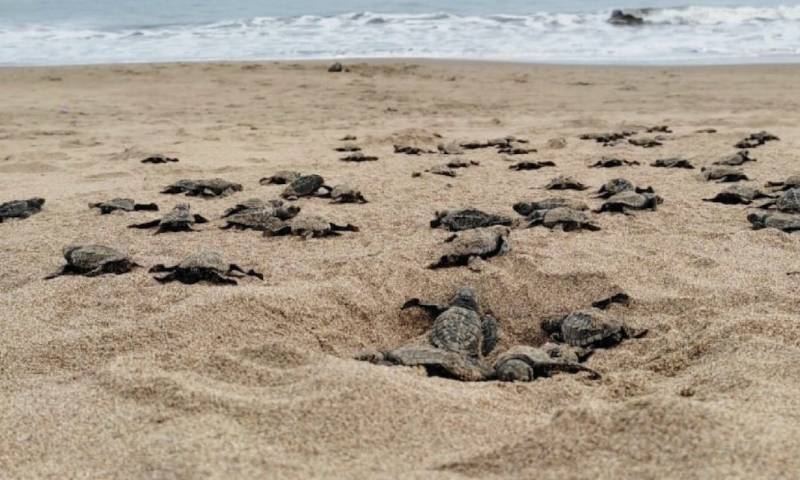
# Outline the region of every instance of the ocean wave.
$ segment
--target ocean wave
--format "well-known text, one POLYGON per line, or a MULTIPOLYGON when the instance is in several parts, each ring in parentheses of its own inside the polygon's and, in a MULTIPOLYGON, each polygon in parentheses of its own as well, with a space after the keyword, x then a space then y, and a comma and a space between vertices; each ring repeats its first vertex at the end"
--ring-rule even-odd
POLYGON ((800 58, 800 6, 758 7, 709 7, 690 6, 681 8, 628 10, 643 19, 643 25, 632 27, 611 25, 608 21, 611 11, 584 13, 538 13, 527 15, 496 14, 483 16, 454 15, 449 13, 399 14, 356 12, 333 16, 262 17, 227 20, 204 24, 145 25, 111 29, 81 27, 65 24, 13 25, 0 23, 0 64, 54 64, 216 60, 285 59, 351 57, 410 57, 465 58, 553 62, 619 63, 673 63, 796 60, 800 58))

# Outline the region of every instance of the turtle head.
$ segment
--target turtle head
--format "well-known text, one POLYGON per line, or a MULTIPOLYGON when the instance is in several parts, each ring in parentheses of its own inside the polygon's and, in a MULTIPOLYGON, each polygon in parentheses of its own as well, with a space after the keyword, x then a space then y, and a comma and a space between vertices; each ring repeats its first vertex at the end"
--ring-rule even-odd
POLYGON ((505 361, 497 367, 496 374, 498 380, 506 382, 525 382, 532 381, 535 377, 534 370, 530 365, 523 361, 518 359, 512 359, 505 361))
POLYGON ((36 207, 40 207, 45 203, 45 199, 37 197, 38 198, 33 198, 28 200, 27 203, 36 207))
POLYGON ((547 317, 542 320, 541 325, 542 330, 549 335, 560 334, 561 330, 561 327, 565 317, 562 315, 556 315, 554 316, 547 317))
POLYGON ((431 228, 436 228, 440 226, 441 224, 442 219, 447 216, 449 212, 446 210, 442 211, 439 211, 435 212, 435 217, 430 223, 431 228))
POLYGON ((293 204, 288 206, 283 206, 277 207, 276 212, 276 216, 282 220, 288 220, 295 217, 300 212, 301 208, 293 204))
POLYGON ((531 214, 534 210, 534 205, 530 202, 519 202, 514 204, 512 208, 516 212, 521 215, 526 217, 531 214))
POLYGON ((765 228, 766 224, 765 224, 768 214, 760 213, 751 213, 747 216, 747 220, 754 226, 752 227, 757 229, 761 228, 765 228))
POLYGON ((458 289, 458 290, 451 300, 450 305, 452 306, 464 308, 470 310, 477 311, 479 310, 477 294, 473 288, 469 287, 463 287, 458 289))

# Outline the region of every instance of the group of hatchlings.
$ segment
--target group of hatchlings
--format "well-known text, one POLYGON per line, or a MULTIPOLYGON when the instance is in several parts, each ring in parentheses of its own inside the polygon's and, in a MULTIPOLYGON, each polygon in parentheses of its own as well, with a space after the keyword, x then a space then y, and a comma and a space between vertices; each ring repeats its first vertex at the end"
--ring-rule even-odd
MULTIPOLYGON (((433 326, 423 339, 390 351, 366 350, 356 358, 379 364, 423 367, 428 374, 469 381, 488 380, 527 381, 556 372, 586 372, 595 379, 600 375, 581 364, 596 348, 613 346, 624 339, 641 337, 646 331, 637 331, 610 317, 605 310, 611 303, 628 303, 624 293, 594 303, 592 307, 543 321, 542 327, 552 340, 541 347, 515 346, 498 356, 492 366, 484 359, 494 350, 498 337, 497 320, 481 309, 474 289, 462 287, 447 305, 434 305, 412 298, 403 308, 419 307, 434 317, 433 326)), ((472 208, 436 212, 429 226, 452 231, 429 268, 468 266, 478 271, 483 260, 508 252, 511 227, 543 227, 565 231, 600 230, 588 215, 589 206, 582 201, 556 196, 539 200, 517 202, 512 209, 522 217, 517 219, 472 208)), ((253 229, 267 236, 295 235, 305 239, 359 231, 355 225, 336 223, 317 215, 299 215, 301 208, 291 202, 302 197, 330 198, 333 203, 368 203, 360 191, 345 184, 329 187, 321 175, 282 171, 260 180, 261 185, 286 185, 279 200, 250 199, 237 204, 222 215, 223 229, 253 229)), ((705 201, 749 205, 760 198, 765 200, 758 208, 777 212, 750 213, 747 218, 755 229, 770 227, 790 232, 800 229, 800 176, 791 176, 784 181, 767 183, 764 190, 734 184, 705 201)), ((234 286, 238 280, 247 276, 262 279, 264 275, 229 262, 218 252, 207 251, 191 255, 173 266, 155 265, 149 270, 158 282, 209 283, 234 286)), ((126 254, 105 245, 68 245, 63 252, 66 263, 46 279, 64 275, 122 274, 140 266, 126 254)), ((594 196, 603 202, 594 213, 613 212, 626 214, 638 210, 655 210, 664 200, 650 187, 640 187, 623 178, 616 178, 599 187, 594 196)), ((701 170, 700 178, 707 181, 736 182, 749 179, 737 166, 753 161, 748 150, 779 138, 761 131, 736 144, 740 151, 701 170)), ((209 222, 186 203, 180 203, 161 217, 129 226, 138 229, 154 229, 155 234, 193 230, 193 226, 209 222)), ((181 180, 165 188, 161 193, 203 197, 223 197, 243 190, 242 185, 217 178, 201 180, 181 180)), ((509 137, 485 142, 474 141, 438 146, 439 155, 459 155, 465 150, 492 147, 508 155, 533 153, 524 140, 509 137)), ((42 210, 45 200, 40 198, 0 203, 0 223, 11 218, 24 219, 42 210)), ((636 132, 583 135, 583 139, 611 145, 626 141, 643 148, 659 147, 664 137, 632 139, 636 132)), ((113 212, 159 211, 157 204, 140 204, 126 197, 88 205, 106 215, 113 212)), ((587 186, 571 177, 557 176, 542 187, 548 190, 588 190, 587 186)), ((351 162, 374 161, 378 158, 361 153, 360 148, 348 142, 335 150, 348 153, 341 160, 351 162)), ((474 166, 480 163, 454 160, 428 171, 434 174, 454 176, 453 169, 474 166)), ((690 161, 679 158, 665 158, 650 164, 655 167, 694 169, 690 161)), ((589 167, 602 169, 639 164, 623 159, 604 157, 589 167)), ((556 166, 553 162, 523 162, 511 166, 511 170, 533 170, 556 166)), ((395 146, 395 153, 417 155, 435 152, 409 146, 395 146)), ((145 159, 143 163, 167 163, 179 160, 156 154, 145 159)), ((647 132, 671 133, 668 127, 654 127, 647 132)), ((340 140, 351 141, 357 138, 349 136, 340 140)))

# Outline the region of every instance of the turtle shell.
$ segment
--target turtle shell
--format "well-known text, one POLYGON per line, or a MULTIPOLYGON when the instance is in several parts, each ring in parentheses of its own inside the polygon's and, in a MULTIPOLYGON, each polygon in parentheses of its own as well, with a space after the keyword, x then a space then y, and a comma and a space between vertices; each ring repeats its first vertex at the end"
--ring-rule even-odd
POLYGON ((584 190, 588 188, 583 184, 572 177, 566 176, 560 176, 552 179, 545 185, 544 189, 555 190, 565 190, 569 189, 574 190, 584 190))
POLYGON ((549 210, 545 213, 541 223, 546 227, 552 229, 560 226, 566 231, 583 229, 594 230, 599 230, 599 228, 592 224, 589 218, 584 212, 565 207, 560 207, 549 210))
POLYGON ((63 252, 64 257, 68 264, 77 270, 86 272, 94 270, 108 263, 117 262, 128 260, 127 255, 113 248, 101 245, 71 245, 64 248, 63 252))
POLYGON ((689 160, 675 157, 670 157, 672 158, 658 159, 650 165, 654 167, 667 168, 675 168, 694 169, 694 167, 689 160))
POLYGON ((607 198, 622 192, 635 190, 635 185, 627 179, 621 178, 617 178, 609 181, 600 188, 597 193, 601 196, 607 198))
POLYGON ((40 212, 42 207, 46 200, 42 198, 31 198, 33 199, 21 200, 16 200, 0 204, 0 223, 5 218, 26 218, 36 213, 40 212))
POLYGON ((390 363, 407 366, 419 366, 424 367, 428 375, 455 379, 463 381, 479 381, 488 379, 493 373, 491 368, 479 360, 471 360, 457 353, 428 346, 414 346, 410 347, 403 347, 384 353, 384 359, 390 363))
POLYGON ((800 216, 786 213, 765 213, 761 214, 757 213, 750 213, 747 218, 752 225, 754 229, 773 228, 787 232, 792 232, 800 230, 800 216))
POLYGON ((581 201, 558 197, 554 197, 540 201, 526 202, 519 202, 513 205, 514 211, 523 216, 530 216, 534 211, 545 210, 550 210, 556 208, 563 207, 570 208, 574 210, 588 210, 588 205, 581 201))
POLYGON ((606 344, 615 344, 620 342, 625 336, 622 323, 611 317, 602 310, 591 308, 571 313, 565 317, 561 323, 561 335, 565 343, 578 347, 598 346, 606 344))
POLYGON ((223 256, 217 252, 211 251, 205 251, 197 254, 190 255, 181 261, 178 265, 178 269, 185 270, 207 270, 217 272, 221 274, 228 271, 230 264, 224 261, 223 256))
POLYGON ((482 355, 482 340, 483 334, 481 317, 476 311, 460 307, 451 307, 436 318, 430 332, 430 343, 436 347, 451 352, 455 352, 477 358, 482 355))
POLYGON ((791 188, 793 189, 786 190, 784 194, 776 200, 776 207, 779 211, 787 213, 800 213, 800 188, 791 188))
POLYGON ((459 231, 490 226, 499 225, 509 226, 513 223, 511 219, 502 215, 491 214, 475 209, 470 208, 450 211, 437 212, 436 217, 431 223, 431 227, 435 228, 440 226, 452 231, 459 231))
POLYGON ((260 179, 259 183, 263 185, 277 184, 278 185, 288 184, 292 182, 301 177, 301 173, 294 171, 278 171, 274 175, 260 179))
POLYGON ((324 186, 324 180, 322 176, 314 174, 309 175, 300 176, 289 184, 282 194, 284 198, 309 196, 315 194, 318 190, 324 186))

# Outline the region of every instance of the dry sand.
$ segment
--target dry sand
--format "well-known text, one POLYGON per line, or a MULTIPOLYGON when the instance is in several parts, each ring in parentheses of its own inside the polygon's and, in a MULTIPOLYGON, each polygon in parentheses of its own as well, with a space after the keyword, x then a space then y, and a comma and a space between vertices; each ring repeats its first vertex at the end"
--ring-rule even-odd
MULTIPOLYGON (((792 66, 689 68, 593 68, 433 62, 351 64, 351 73, 331 74, 319 63, 157 65, 0 70, 0 201, 44 195, 45 211, 28 219, 0 224, 0 478, 792 478, 800 467, 800 360, 799 277, 785 274, 800 269, 800 242, 779 231, 751 231, 744 208, 700 202, 723 187, 697 180, 695 171, 659 169, 645 165, 658 157, 685 156, 702 167, 735 150, 731 145, 751 132, 766 129, 782 138, 752 151, 758 162, 743 167, 756 185, 800 172, 800 68, 792 66), (582 306, 619 286, 635 298, 632 306, 613 311, 633 325, 650 328, 650 336, 596 354, 587 364, 605 374, 600 382, 566 374, 528 384, 464 383, 427 377, 412 369, 375 366, 349 359, 364 346, 395 347, 423 332, 429 324, 421 315, 398 309, 412 295, 442 300, 463 283, 475 286, 499 319, 504 335, 498 352, 514 344, 543 342, 538 323, 544 314, 582 306), (302 210, 358 225, 362 232, 325 240, 265 239, 255 232, 221 231, 214 222, 199 233, 153 235, 125 226, 155 217, 149 212, 101 216, 86 204, 122 195, 157 203, 165 210, 185 199, 158 194, 161 187, 180 178, 222 177, 245 184, 245 191, 226 199, 190 200, 199 213, 214 219, 239 199, 276 197, 282 188, 259 186, 258 179, 283 168, 320 173, 333 184, 346 181, 362 188, 370 204, 334 206, 321 199, 300 200, 302 210), (549 196, 538 188, 558 173, 572 174, 595 188, 618 175, 655 188, 666 200, 657 213, 597 216, 600 233, 562 233, 544 229, 514 230, 510 254, 488 262, 480 274, 464 269, 426 270, 447 233, 427 227, 435 210, 468 205, 512 215, 513 202, 549 196), (60 248, 77 240, 122 247, 144 266, 175 261, 207 246, 265 274, 265 282, 245 280, 237 287, 158 285, 144 269, 116 277, 41 279, 61 264, 60 248), (443 160, 434 156, 393 155, 394 142, 435 147, 435 132, 447 140, 518 135, 540 150, 527 159, 556 161, 556 168, 514 173, 500 154, 485 149, 463 156, 482 162, 453 178, 411 175, 443 160), (626 145, 608 148, 576 138, 582 133, 664 123, 676 131, 663 147, 647 150, 626 145), (344 164, 333 149, 349 133, 379 162, 344 164), (606 170, 585 167, 604 154, 619 154, 644 165, 606 170), (151 151, 179 156, 179 164, 143 165, 138 161, 151 151), (566 137, 566 149, 547 149, 548 138, 566 137), (720 130, 714 135, 693 133, 708 126, 720 130)), ((569 192, 571 198, 588 199, 588 192, 569 192)))

